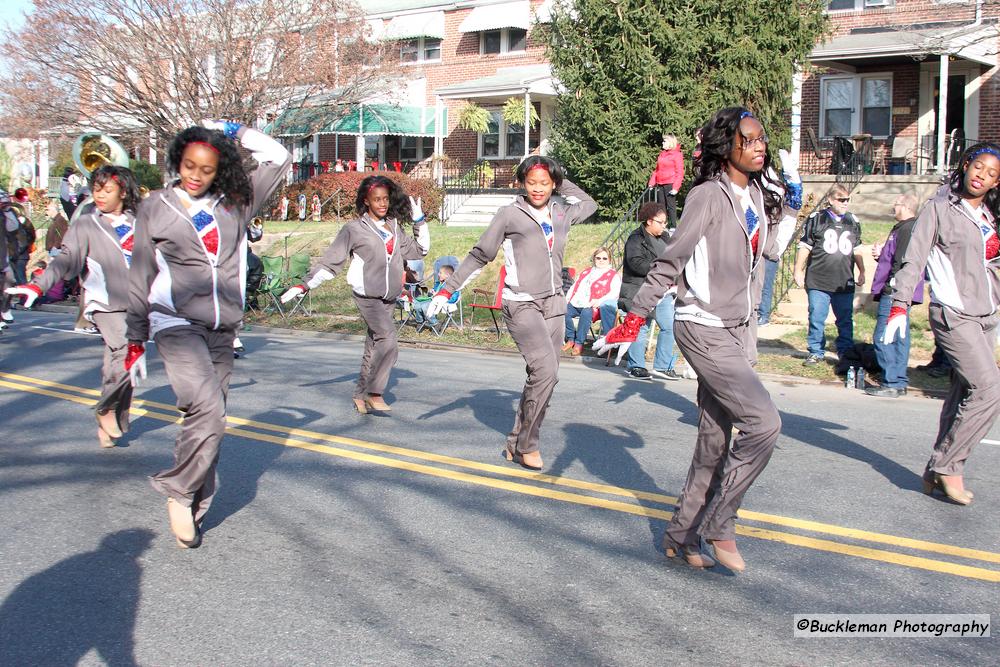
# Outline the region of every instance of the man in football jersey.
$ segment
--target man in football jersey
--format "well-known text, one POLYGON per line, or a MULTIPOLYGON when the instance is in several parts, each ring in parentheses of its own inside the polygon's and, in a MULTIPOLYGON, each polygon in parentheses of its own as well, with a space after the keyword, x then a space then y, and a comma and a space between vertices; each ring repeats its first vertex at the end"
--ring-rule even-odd
POLYGON ((849 190, 838 184, 831 189, 827 208, 818 211, 807 219, 797 253, 794 270, 794 278, 797 285, 807 290, 809 310, 809 322, 807 338, 808 356, 804 365, 814 365, 824 359, 825 340, 824 329, 827 316, 832 306, 838 332, 836 343, 837 355, 841 357, 854 346, 853 333, 853 304, 855 287, 865 283, 863 258, 858 250, 861 240, 861 225, 857 217, 847 211, 850 198, 849 190), (854 271, 857 266, 857 279, 854 271))

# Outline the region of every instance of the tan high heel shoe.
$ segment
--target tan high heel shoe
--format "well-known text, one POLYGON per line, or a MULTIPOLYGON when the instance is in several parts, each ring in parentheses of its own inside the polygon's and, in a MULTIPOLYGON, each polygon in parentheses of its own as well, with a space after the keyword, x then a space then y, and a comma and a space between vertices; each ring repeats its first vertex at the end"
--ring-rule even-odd
POLYGON ((700 548, 696 545, 682 545, 675 541, 670 536, 665 534, 663 540, 663 549, 667 558, 673 558, 683 555, 685 562, 690 566, 697 569, 707 569, 715 566, 716 562, 711 558, 701 552, 700 548))
POLYGON ((364 400, 368 407, 372 410, 383 412, 387 412, 391 411, 391 407, 384 401, 381 395, 370 395, 364 399, 364 400))
POLYGON ((99 442, 100 448, 112 448, 116 447, 115 441, 99 426, 97 434, 99 442))
POLYGON ((176 538, 178 545, 184 548, 197 548, 201 541, 199 532, 194 520, 191 508, 186 507, 172 498, 167 498, 167 505, 168 517, 171 530, 176 538))
POLYGON ((575 344, 573 340, 570 340, 565 342, 561 349, 562 352, 568 352, 573 348, 575 344))
POLYGON ((734 540, 707 540, 712 549, 716 561, 724 566, 734 572, 743 572, 746 568, 746 564, 736 547, 734 540))
POLYGON ((122 432, 117 422, 117 417, 114 411, 109 410, 103 413, 96 413, 96 419, 99 426, 110 438, 115 439, 122 437, 122 432))
POLYGON ((949 480, 954 476, 944 476, 938 473, 933 473, 933 480, 923 479, 923 490, 926 495, 933 495, 934 489, 939 489, 950 500, 963 506, 968 505, 972 502, 974 496, 971 491, 956 488, 949 480))
POLYGON ((516 463, 525 468, 534 471, 540 471, 543 467, 543 462, 539 452, 531 452, 522 454, 505 448, 502 453, 507 461, 516 463))
POLYGON ((367 407, 365 402, 366 401, 360 398, 352 398, 353 402, 356 409, 358 413, 364 415, 368 413, 367 407))

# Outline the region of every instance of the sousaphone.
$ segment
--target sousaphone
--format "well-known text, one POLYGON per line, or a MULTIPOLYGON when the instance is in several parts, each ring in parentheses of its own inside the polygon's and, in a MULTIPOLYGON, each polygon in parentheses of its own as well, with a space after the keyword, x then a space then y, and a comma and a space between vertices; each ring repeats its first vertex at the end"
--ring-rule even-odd
MULTIPOLYGON (((72 148, 72 156, 76 167, 88 180, 93 172, 104 165, 113 165, 128 168, 130 163, 127 151, 116 141, 110 136, 97 132, 86 132, 78 137, 75 141, 72 148)), ((76 208, 70 221, 71 225, 83 213, 91 208, 93 203, 92 197, 88 195, 76 208)))

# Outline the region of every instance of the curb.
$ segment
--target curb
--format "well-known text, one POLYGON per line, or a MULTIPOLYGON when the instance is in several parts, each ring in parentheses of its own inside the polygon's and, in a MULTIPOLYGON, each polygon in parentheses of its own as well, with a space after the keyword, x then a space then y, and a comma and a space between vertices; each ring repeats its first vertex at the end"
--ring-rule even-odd
MULTIPOLYGON (((399 345, 414 349, 443 350, 517 358, 521 358, 520 352, 512 350, 505 350, 410 339, 400 337, 399 345)), ((251 325, 245 330, 276 334, 292 337, 309 338, 344 341, 363 341, 365 336, 354 334, 314 331, 258 325, 251 325)), ((765 373, 758 373, 762 379, 786 385, 843 386, 843 381, 825 380, 765 373)), ((38 311, 75 314, 78 310, 76 306, 66 306, 55 304, 43 304, 31 309, 38 311)), ((907 395, 943 399, 948 392, 941 390, 928 390, 911 387, 907 389, 907 395)), ((560 356, 560 364, 570 363, 585 364, 585 359, 596 359, 591 355, 584 357, 560 356)), ((757 351, 768 353, 786 353, 786 349, 762 346, 757 351)))

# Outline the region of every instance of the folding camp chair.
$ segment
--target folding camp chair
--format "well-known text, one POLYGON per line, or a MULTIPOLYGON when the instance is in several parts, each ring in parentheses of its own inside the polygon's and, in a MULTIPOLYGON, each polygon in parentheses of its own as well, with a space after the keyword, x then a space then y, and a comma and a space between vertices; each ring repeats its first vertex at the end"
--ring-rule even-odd
POLYGON ((473 310, 469 320, 473 319, 476 309, 483 309, 489 311, 492 317, 497 336, 497 341, 499 341, 502 335, 501 329, 497 314, 502 308, 502 293, 505 282, 506 270, 505 266, 500 269, 496 287, 493 293, 487 290, 479 289, 473 289, 473 293, 479 298, 483 299, 483 302, 475 301, 469 305, 473 310))
MULTIPOLYGON (((464 329, 464 311, 460 292, 456 292, 458 295, 454 303, 449 303, 443 313, 445 317, 444 321, 433 325, 425 319, 418 327, 418 332, 426 328, 431 329, 437 335, 441 336, 450 324, 460 329, 464 329), (459 321, 454 320, 457 312, 459 321)), ((428 277, 424 282, 432 287, 437 278, 442 267, 447 266, 457 269, 460 262, 456 256, 442 256, 435 260, 433 268, 434 273, 432 277, 428 277)))
MULTIPOLYGON (((285 278, 285 288, 303 283, 310 269, 311 259, 307 253, 297 253, 290 256, 288 262, 288 269, 285 278)), ((285 316, 291 316, 297 311, 306 316, 312 316, 311 301, 311 290, 302 295, 286 305, 285 316)))
POLYGON ((263 275, 259 285, 247 301, 250 306, 250 310, 258 314, 263 314, 269 311, 278 312, 282 317, 286 316, 280 300, 280 296, 283 290, 285 273, 284 268, 284 262, 283 257, 261 256, 263 275), (257 303, 256 308, 251 304, 257 303))

